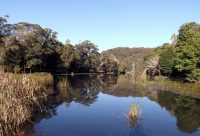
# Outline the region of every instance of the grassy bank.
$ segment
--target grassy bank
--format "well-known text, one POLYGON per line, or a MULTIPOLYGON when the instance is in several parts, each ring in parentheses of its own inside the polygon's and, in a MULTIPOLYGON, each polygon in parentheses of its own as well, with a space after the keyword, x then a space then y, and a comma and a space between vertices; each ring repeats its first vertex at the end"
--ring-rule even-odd
POLYGON ((167 78, 158 78, 158 79, 151 81, 141 81, 143 82, 138 81, 136 82, 144 86, 149 90, 153 90, 164 91, 172 92, 178 94, 186 96, 190 96, 191 97, 200 99, 200 84, 194 83, 189 83, 177 81, 168 80, 167 78))
POLYGON ((51 83, 53 79, 51 75, 47 74, 36 74, 22 75, 18 75, 7 73, 1 72, 0 70, 0 135, 14 135, 14 133, 18 130, 19 126, 28 121, 31 121, 31 119, 36 112, 41 112, 42 110, 40 103, 40 98, 45 97, 46 95, 46 91, 45 86, 50 84, 51 83))

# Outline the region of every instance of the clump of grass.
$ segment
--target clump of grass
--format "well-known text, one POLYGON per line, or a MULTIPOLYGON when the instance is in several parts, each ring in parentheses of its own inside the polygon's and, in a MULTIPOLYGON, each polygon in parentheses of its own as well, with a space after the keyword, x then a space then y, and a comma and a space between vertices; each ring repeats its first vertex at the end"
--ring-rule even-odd
POLYGON ((0 70, 0 135, 14 135, 14 131, 15 132, 18 130, 19 126, 23 124, 28 121, 30 121, 35 112, 41 110, 39 99, 42 97, 45 97, 45 93, 44 90, 45 90, 38 82, 26 75, 24 75, 20 78, 16 78, 16 75, 8 73, 5 73, 0 70))
POLYGON ((139 104, 137 103, 132 103, 130 109, 130 111, 128 113, 128 118, 130 122, 131 126, 135 127, 137 125, 138 121, 141 117, 141 109, 139 104))

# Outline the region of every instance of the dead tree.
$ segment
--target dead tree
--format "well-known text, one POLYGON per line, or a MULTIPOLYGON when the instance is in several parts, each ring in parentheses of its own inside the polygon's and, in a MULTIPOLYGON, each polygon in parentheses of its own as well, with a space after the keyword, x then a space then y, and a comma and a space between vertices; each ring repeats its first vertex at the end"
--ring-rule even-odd
POLYGON ((148 73, 149 71, 151 76, 156 76, 154 75, 159 74, 160 77, 161 74, 159 60, 159 56, 155 56, 155 57, 150 58, 146 66, 148 73))

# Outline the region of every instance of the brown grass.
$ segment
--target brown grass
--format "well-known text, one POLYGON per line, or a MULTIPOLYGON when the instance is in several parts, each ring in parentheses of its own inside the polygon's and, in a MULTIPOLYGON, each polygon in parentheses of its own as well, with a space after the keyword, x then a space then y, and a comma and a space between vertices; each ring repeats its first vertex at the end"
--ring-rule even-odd
POLYGON ((45 90, 40 83, 31 77, 31 76, 27 75, 15 76, 17 75, 6 73, 0 71, 0 135, 14 135, 14 131, 15 133, 19 127, 19 126, 28 121, 30 121, 36 109, 41 110, 40 104, 39 102, 39 98, 45 96, 45 90))
POLYGON ((135 127, 137 124, 137 123, 141 116, 141 109, 138 103, 132 103, 131 106, 130 111, 128 113, 128 118, 130 122, 131 126, 135 127))
POLYGON ((160 76, 160 77, 153 78, 156 80, 148 81, 135 81, 135 83, 139 85, 144 87, 147 90, 151 89, 150 90, 150 91, 154 90, 163 91, 171 92, 177 94, 179 94, 185 96, 189 96, 191 97, 200 99, 200 84, 196 83, 189 83, 177 81, 173 81, 168 79, 165 77, 160 76))
POLYGON ((172 92, 178 94, 186 96, 190 96, 191 97, 200 99, 200 84, 194 83, 184 83, 176 81, 162 80, 158 80, 160 81, 151 81, 147 83, 147 87, 148 86, 152 88, 155 88, 155 90, 164 91, 172 92))
POLYGON ((53 84, 53 76, 51 74, 47 73, 33 73, 31 74, 14 74, 13 76, 18 79, 20 79, 26 76, 27 77, 28 77, 32 80, 38 84, 42 85, 43 86, 48 86, 53 84))

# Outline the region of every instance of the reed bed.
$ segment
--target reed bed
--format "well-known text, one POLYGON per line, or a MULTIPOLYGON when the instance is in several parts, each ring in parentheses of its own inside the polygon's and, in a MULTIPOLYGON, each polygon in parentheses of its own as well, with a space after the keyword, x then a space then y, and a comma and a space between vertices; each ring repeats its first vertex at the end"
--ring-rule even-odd
POLYGON ((38 80, 33 79, 30 75, 24 75, 16 76, 15 74, 5 73, 1 71, 0 72, 0 135, 15 135, 15 132, 17 132, 19 127, 28 121, 31 121, 31 119, 36 111, 36 110, 40 112, 42 111, 39 100, 41 97, 45 97, 45 88, 40 84, 38 80))

